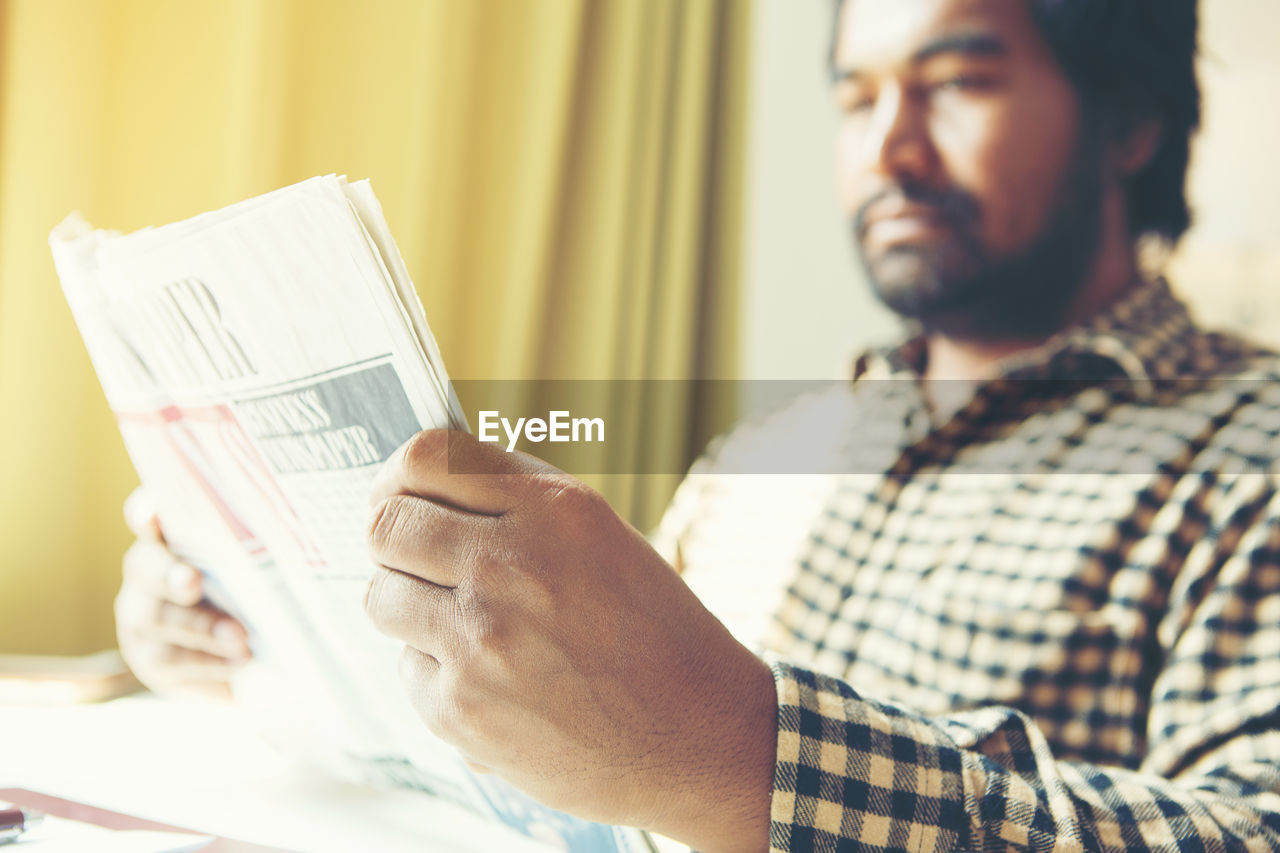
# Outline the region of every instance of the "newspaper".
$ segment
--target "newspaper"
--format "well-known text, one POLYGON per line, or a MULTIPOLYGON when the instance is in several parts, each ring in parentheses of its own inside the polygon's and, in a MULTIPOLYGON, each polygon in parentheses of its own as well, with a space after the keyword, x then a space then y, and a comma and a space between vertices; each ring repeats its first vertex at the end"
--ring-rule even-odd
POLYGON ((247 624, 255 662, 236 691, 255 698, 307 755, 374 782, 413 787, 495 818, 559 849, 576 851, 649 850, 646 834, 589 823, 549 810, 494 777, 473 775, 453 750, 430 734, 405 697, 397 673, 400 644, 375 632, 362 610, 370 566, 365 541, 370 485, 383 460, 418 430, 436 427, 468 428, 418 298, 369 184, 331 175, 316 178, 184 221, 127 235, 95 230, 73 213, 49 238, 62 287, 141 481, 155 499, 167 541, 178 556, 204 572, 210 597, 247 624))

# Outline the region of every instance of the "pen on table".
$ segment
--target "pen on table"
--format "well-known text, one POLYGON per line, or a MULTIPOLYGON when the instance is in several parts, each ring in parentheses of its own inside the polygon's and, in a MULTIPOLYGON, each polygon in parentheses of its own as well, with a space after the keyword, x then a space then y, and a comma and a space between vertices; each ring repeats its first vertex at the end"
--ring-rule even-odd
POLYGON ((0 808, 0 846, 16 840, 28 829, 40 823, 44 816, 40 813, 15 807, 0 808))

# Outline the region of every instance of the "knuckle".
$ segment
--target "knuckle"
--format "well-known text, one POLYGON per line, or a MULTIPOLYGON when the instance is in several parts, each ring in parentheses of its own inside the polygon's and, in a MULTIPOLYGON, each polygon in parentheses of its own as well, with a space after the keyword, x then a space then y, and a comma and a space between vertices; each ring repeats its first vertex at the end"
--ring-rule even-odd
POLYGON ((477 573, 469 582, 455 589, 453 594, 461 617, 469 621, 481 618, 489 608, 491 598, 481 573, 477 573))
POLYGON ((402 650, 398 665, 399 678, 412 705, 432 732, 447 740, 447 730, 441 712, 441 692, 447 689, 444 677, 437 662, 413 646, 406 644, 402 650))
POLYGON ((394 520, 388 517, 392 514, 390 498, 381 501, 377 506, 370 520, 366 536, 366 541, 371 555, 376 562, 381 562, 380 558, 385 547, 386 531, 388 526, 394 524, 394 520))
POLYGON ((526 611, 536 608, 546 596, 552 594, 558 579, 545 557, 548 525, 512 527, 496 536, 478 537, 465 584, 458 591, 467 593, 465 603, 477 608, 496 610, 513 607, 526 611))
POLYGON ((422 654, 411 646, 405 645, 401 651, 397 667, 399 679, 407 686, 412 687, 416 684, 418 663, 417 656, 422 654))
POLYGON ((407 644, 402 647, 397 666, 398 675, 402 683, 407 687, 411 688, 416 687, 418 678, 418 657, 421 653, 407 644))
POLYGON ((464 541, 457 542, 459 563, 464 575, 475 583, 475 596, 482 596, 509 574, 513 564, 506 553, 492 540, 488 538, 479 530, 467 531, 464 541))
POLYGON ((127 497, 124 503, 123 510, 125 520, 128 527, 138 536, 148 535, 155 521, 155 512, 154 507, 144 487, 138 486, 127 497))
POLYGON ((371 576, 367 585, 364 602, 364 611, 376 627, 381 628, 385 622, 385 612, 386 588, 391 571, 378 566, 371 576))
POLYGON ((371 577, 366 589, 365 610, 375 630, 387 636, 411 643, 421 639, 424 626, 429 624, 428 614, 418 589, 416 580, 398 571, 379 567, 371 577))
POLYGON ((163 597, 175 604, 188 607, 192 607, 200 603, 204 597, 202 576, 190 566, 170 560, 161 578, 161 593, 163 597))
POLYGON ((446 703, 439 698, 435 698, 421 710, 422 717, 429 731, 442 740, 456 746, 461 739, 450 715, 445 709, 446 703))
POLYGON ((453 599, 457 616, 469 642, 485 648, 501 645, 509 632, 508 623, 511 614, 524 610, 523 597, 525 589, 537 581, 524 575, 522 570, 495 559, 485 570, 471 572, 466 582, 453 590, 453 599))
POLYGON ((481 710, 483 705, 466 686, 466 680, 457 677, 441 678, 435 707, 436 723, 441 733, 454 743, 473 743, 483 738, 483 728, 481 710))
POLYGON ((126 583, 133 583, 145 585, 149 587, 158 587, 164 584, 166 571, 174 562, 173 556, 167 547, 152 540, 139 538, 127 549, 122 560, 122 567, 126 583))
POLYGON ((398 494, 385 499, 380 503, 371 520, 367 538, 371 554, 377 563, 387 563, 396 551, 401 536, 402 518, 409 499, 398 494))
POLYGON ((553 572, 544 572, 538 575, 525 577, 520 588, 520 598, 524 603, 527 611, 536 614, 540 614, 545 618, 553 618, 560 614, 562 609, 560 597, 561 593, 556 584, 559 579, 553 572))
POLYGON ((570 477, 553 475, 549 477, 546 486, 545 506, 554 514, 570 519, 590 519, 598 512, 603 500, 599 493, 581 481, 570 477))
POLYGON ((434 470, 447 462, 450 432, 442 429, 420 431, 405 445, 404 466, 411 472, 424 472, 434 470))
POLYGON ((125 585, 119 592, 113 601, 113 613, 116 624, 117 633, 120 638, 129 637, 152 638, 161 624, 161 610, 163 603, 160 599, 125 585))
POLYGON ((478 658, 490 665, 497 664, 501 666, 505 664, 511 650, 510 632, 502 621, 486 613, 477 613, 467 620, 471 636, 471 646, 478 658))

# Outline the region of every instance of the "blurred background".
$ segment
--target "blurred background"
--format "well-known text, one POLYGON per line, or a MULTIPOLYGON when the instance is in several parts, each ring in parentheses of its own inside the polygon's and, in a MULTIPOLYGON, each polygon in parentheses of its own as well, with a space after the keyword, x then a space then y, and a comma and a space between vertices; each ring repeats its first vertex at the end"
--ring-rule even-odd
MULTIPOLYGON (((179 219, 312 176, 331 172, 372 179, 453 377, 462 379, 821 378, 841 376, 858 346, 893 335, 894 325, 859 282, 831 176, 835 120, 825 82, 830 0, 37 0, 0 0, 0 530, 0 652, 76 654, 114 646, 111 606, 128 537, 119 506, 136 481, 55 279, 46 241, 49 230, 74 208, 96 225, 126 231, 179 219)), ((1280 194, 1280 118, 1273 111, 1280 59, 1271 46, 1280 18, 1275 0, 1202 0, 1206 120, 1191 179, 1199 223, 1171 264, 1170 277, 1204 320, 1280 346, 1280 230, 1271 204, 1280 194)), ((643 528, 655 521, 677 478, 614 476, 596 483, 621 512, 643 528)), ((662 451, 686 462, 720 423, 691 400, 684 412, 690 440, 662 451)))

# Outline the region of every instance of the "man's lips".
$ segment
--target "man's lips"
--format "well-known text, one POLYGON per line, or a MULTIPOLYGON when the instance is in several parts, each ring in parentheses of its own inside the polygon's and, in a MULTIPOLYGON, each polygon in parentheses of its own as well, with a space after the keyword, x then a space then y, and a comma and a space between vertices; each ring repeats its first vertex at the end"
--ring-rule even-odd
POLYGON ((865 222, 864 242, 875 247, 888 247, 899 244, 920 241, 952 227, 947 218, 940 209, 934 206, 909 203, 886 204, 868 212, 865 222))

